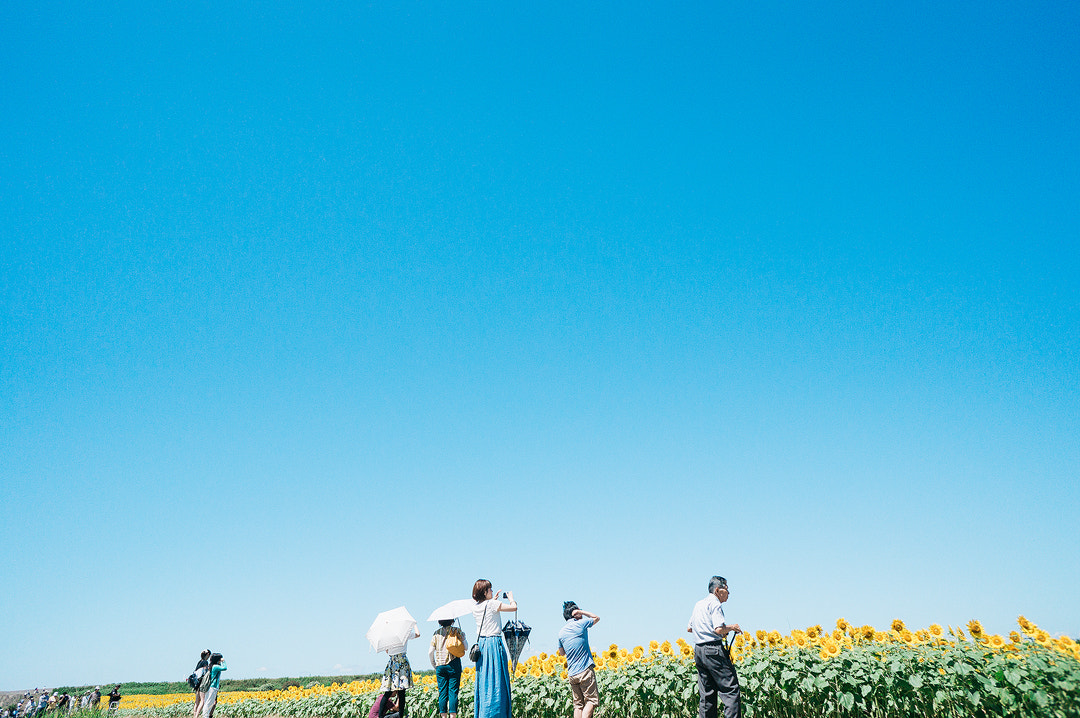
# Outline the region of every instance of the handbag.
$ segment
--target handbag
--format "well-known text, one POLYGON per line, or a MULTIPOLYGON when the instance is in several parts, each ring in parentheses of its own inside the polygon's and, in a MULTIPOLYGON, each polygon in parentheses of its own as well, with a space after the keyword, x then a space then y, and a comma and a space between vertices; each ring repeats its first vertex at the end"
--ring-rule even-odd
POLYGON ((446 637, 444 647, 448 653, 456 658, 460 658, 465 655, 466 649, 464 642, 458 636, 460 629, 454 633, 449 633, 446 637))
POLYGON ((472 662, 478 662, 481 656, 481 650, 478 642, 483 625, 486 620, 486 615, 488 606, 486 604, 485 607, 484 616, 478 630, 477 642, 472 645, 469 651, 469 657, 472 662))

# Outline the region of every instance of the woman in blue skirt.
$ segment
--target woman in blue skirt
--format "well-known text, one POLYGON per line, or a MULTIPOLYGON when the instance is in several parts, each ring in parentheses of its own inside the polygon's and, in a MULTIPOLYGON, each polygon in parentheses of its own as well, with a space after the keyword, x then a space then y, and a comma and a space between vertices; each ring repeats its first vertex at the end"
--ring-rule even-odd
POLYGON ((491 582, 485 579, 475 581, 472 596, 476 604, 473 609, 481 656, 476 662, 475 693, 475 718, 511 718, 511 701, 508 656, 503 640, 500 612, 510 612, 518 610, 512 592, 504 592, 501 596, 509 601, 504 603, 495 597, 491 582))

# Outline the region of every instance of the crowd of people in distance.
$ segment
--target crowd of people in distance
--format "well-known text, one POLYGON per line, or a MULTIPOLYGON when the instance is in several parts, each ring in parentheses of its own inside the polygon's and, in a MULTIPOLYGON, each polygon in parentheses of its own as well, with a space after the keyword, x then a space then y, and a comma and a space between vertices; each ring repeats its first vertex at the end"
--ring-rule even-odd
MULTIPOLYGON (((99 709, 102 696, 101 685, 76 697, 66 692, 62 693, 56 690, 51 692, 47 689, 36 689, 32 692, 27 691, 16 705, 4 709, 0 714, 0 718, 37 718, 47 713, 69 714, 76 710, 99 709)), ((107 694, 109 711, 116 711, 121 699, 119 683, 107 694)))

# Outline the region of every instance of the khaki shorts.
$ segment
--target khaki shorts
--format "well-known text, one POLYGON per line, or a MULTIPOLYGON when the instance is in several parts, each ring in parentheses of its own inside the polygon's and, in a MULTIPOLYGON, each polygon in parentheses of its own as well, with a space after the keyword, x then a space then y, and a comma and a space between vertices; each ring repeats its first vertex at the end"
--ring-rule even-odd
POLYGON ((568 678, 573 698, 573 704, 576 709, 583 709, 587 703, 591 703, 595 706, 598 705, 598 691, 593 666, 584 671, 568 678))

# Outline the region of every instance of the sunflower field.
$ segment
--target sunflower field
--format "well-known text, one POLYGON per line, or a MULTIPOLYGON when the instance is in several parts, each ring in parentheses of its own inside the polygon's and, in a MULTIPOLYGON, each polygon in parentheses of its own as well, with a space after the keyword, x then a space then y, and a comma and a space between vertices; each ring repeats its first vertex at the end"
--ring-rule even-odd
MULTIPOLYGON (((1080 645, 1068 637, 1053 638, 1021 615, 1018 630, 1006 637, 986 634, 978 621, 970 621, 965 628, 934 625, 913 632, 898 619, 885 631, 839 619, 831 631, 815 625, 786 635, 764 631, 738 636, 731 650, 741 683, 744 718, 845 716, 894 717, 934 714, 935 718, 985 717, 1061 718, 1080 717, 1080 645)), ((692 718, 697 715, 698 696, 692 646, 680 638, 673 644, 667 641, 628 649, 614 645, 594 654, 600 699, 595 718, 692 718)), ((261 692, 222 692, 215 715, 221 718, 365 718, 379 688, 378 681, 366 681, 261 692)), ((514 672, 512 689, 514 718, 565 718, 573 714, 563 658, 542 653, 522 661, 514 672)), ((120 715, 154 718, 184 718, 192 712, 192 693, 155 696, 124 696, 120 715)), ((433 675, 422 675, 408 693, 408 713, 413 718, 436 716, 437 685, 433 675)), ((471 716, 473 668, 464 669, 459 714, 471 716)))

